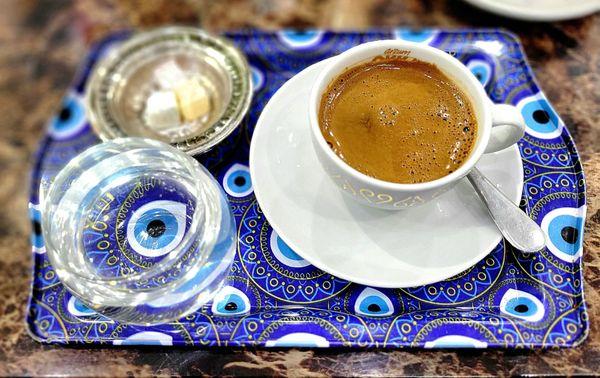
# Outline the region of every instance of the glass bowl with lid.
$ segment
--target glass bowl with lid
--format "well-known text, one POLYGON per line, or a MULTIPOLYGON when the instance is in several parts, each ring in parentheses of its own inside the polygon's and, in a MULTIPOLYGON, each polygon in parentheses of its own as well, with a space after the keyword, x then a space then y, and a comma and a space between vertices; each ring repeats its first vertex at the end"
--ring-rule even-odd
MULTIPOLYGON (((86 88, 86 108, 93 128, 102 140, 124 137, 144 137, 162 141, 192 155, 206 152, 222 141, 240 125, 250 105, 252 94, 250 69, 243 54, 226 39, 211 35, 199 28, 179 26, 170 26, 137 33, 111 51, 95 65, 86 88), (182 116, 180 120, 158 127, 148 121, 148 108, 156 105, 174 101, 171 92, 178 92, 182 84, 194 82, 202 89, 203 103, 209 110, 196 118, 190 119, 182 116), (159 92, 164 95, 153 102, 148 100, 159 92)), ((183 92, 184 100, 190 97, 190 90, 183 92)))
POLYGON ((49 260, 61 282, 88 307, 100 314, 121 322, 146 325, 167 322, 189 314, 211 299, 223 285, 233 261, 236 243, 235 222, 223 190, 211 174, 192 157, 162 142, 140 138, 119 138, 93 146, 70 161, 59 173, 51 185, 42 206, 42 230, 49 260))

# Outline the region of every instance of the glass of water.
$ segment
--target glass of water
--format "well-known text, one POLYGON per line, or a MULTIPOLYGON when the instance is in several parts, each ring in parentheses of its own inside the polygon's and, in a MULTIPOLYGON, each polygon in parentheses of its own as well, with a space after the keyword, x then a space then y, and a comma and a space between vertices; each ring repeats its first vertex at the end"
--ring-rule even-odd
POLYGON ((162 142, 140 138, 120 138, 91 147, 68 163, 55 178, 43 203, 42 229, 50 261, 62 283, 85 304, 99 313, 118 321, 145 325, 167 322, 189 314, 211 299, 221 287, 228 273, 234 257, 235 245, 235 222, 222 189, 209 172, 190 156, 162 142))

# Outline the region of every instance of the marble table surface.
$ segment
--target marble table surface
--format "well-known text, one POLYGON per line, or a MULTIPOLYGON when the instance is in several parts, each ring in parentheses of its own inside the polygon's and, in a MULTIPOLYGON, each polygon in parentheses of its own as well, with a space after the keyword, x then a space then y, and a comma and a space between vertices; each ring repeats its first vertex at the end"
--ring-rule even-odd
POLYGON ((528 23, 501 18, 478 10, 459 0, 373 0, 332 0, 198 1, 170 0, 132 1, 96 0, 65 1, 3 0, 0 15, 0 166, 2 170, 0 181, 0 344, 0 375, 206 375, 284 375, 288 376, 359 375, 379 376, 453 374, 467 375, 578 374, 600 374, 600 14, 563 23, 528 23), (320 27, 334 29, 364 29, 372 26, 505 27, 519 36, 542 88, 574 136, 583 161, 588 187, 588 209, 584 245, 585 296, 588 304, 591 327, 588 339, 578 348, 560 350, 516 351, 491 350, 475 351, 370 350, 366 351, 335 349, 324 350, 198 349, 132 348, 128 349, 67 347, 40 345, 28 336, 23 322, 30 281, 31 256, 28 236, 31 229, 27 218, 28 176, 34 151, 47 119, 57 107, 78 63, 92 42, 117 29, 168 24, 179 23, 198 25, 215 32, 236 28, 320 27))

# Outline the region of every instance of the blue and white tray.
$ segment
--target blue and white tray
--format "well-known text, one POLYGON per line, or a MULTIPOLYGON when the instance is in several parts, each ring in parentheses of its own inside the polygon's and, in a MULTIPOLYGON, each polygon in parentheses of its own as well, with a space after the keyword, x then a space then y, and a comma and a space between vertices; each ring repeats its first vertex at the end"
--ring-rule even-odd
POLYGON ((507 348, 573 346, 583 341, 589 331, 583 296, 581 262, 585 201, 585 186, 582 167, 571 136, 537 85, 517 39, 507 32, 495 30, 461 30, 457 31, 396 29, 337 33, 326 31, 234 32, 226 34, 247 56, 251 65, 254 88, 254 101, 243 128, 201 159, 224 186, 237 222, 239 240, 236 258, 226 286, 217 297, 217 302, 173 323, 149 327, 132 326, 111 321, 91 311, 70 295, 60 283, 48 261, 40 232, 39 193, 69 159, 98 141, 85 118, 82 95, 90 69, 96 60, 126 37, 127 33, 116 34, 101 42, 92 49, 57 115, 50 120, 47 135, 42 141, 33 172, 30 211, 33 229, 34 276, 27 320, 31 335, 37 340, 49 343, 140 344, 230 346, 405 347, 503 347, 507 348), (312 64, 363 42, 391 37, 426 43, 444 50, 462 60, 483 83, 493 100, 518 105, 527 121, 527 133, 519 144, 523 161, 525 181, 521 206, 547 232, 548 248, 537 254, 523 254, 503 241, 483 260, 465 272, 445 281, 421 287, 392 290, 361 286, 339 279, 306 264, 275 235, 255 200, 247 167, 249 143, 257 118, 272 94, 293 75, 312 64))

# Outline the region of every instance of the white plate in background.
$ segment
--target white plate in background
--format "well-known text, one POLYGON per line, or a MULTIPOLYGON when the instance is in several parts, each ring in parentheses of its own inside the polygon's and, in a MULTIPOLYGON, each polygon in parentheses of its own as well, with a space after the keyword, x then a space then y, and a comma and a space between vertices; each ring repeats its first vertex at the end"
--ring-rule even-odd
POLYGON ((464 0, 475 6, 488 11, 508 17, 529 21, 555 21, 571 19, 582 17, 600 11, 600 0, 464 0))

